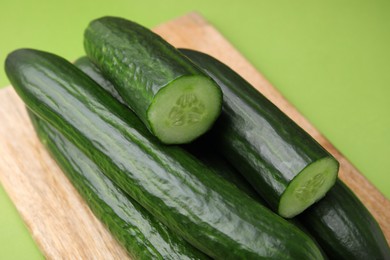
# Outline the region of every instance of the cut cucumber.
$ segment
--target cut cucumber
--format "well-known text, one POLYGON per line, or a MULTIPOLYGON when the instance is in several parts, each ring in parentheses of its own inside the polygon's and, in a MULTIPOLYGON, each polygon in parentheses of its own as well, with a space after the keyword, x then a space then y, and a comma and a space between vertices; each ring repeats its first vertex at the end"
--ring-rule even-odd
MULTIPOLYGON (((236 186, 250 196, 261 203, 262 205, 266 205, 259 195, 235 169, 220 155, 210 146, 206 136, 204 136, 189 144, 183 146, 187 151, 208 167, 236 186)), ((96 67, 89 58, 84 56, 76 60, 74 64, 90 77, 104 89, 121 102, 121 98, 118 99, 116 90, 112 83, 103 75, 99 68, 96 67)))
POLYGON ((199 133, 204 133, 209 129, 217 116, 220 112, 220 108, 215 105, 215 97, 219 95, 215 87, 211 84, 209 80, 199 76, 192 76, 190 77, 182 77, 174 81, 167 86, 161 89, 156 95, 148 110, 148 118, 153 133, 166 143, 185 143, 199 136, 199 133))
POLYGON ((326 192, 334 185, 337 177, 334 173, 338 171, 338 165, 336 161, 328 157, 323 158, 310 164, 299 173, 289 184, 281 197, 278 211, 280 215, 288 217, 297 215, 297 213, 301 212, 306 208, 325 196, 326 192))
POLYGON ((238 74, 227 66, 211 56, 196 51, 182 49, 181 51, 218 83, 223 92, 223 111, 219 119, 211 131, 210 144, 215 146, 251 184, 257 191, 277 213, 284 217, 289 218, 296 216, 324 196, 327 191, 333 186, 336 180, 338 171, 338 162, 307 133, 238 74))
POLYGON ((174 144, 189 143, 207 131, 212 125, 221 112, 222 98, 221 90, 210 77, 205 74, 176 49, 159 36, 148 29, 128 20, 114 17, 104 17, 91 22, 85 32, 85 39, 84 44, 87 55, 113 83, 115 88, 125 102, 137 115, 154 135, 163 142, 167 144, 174 144))

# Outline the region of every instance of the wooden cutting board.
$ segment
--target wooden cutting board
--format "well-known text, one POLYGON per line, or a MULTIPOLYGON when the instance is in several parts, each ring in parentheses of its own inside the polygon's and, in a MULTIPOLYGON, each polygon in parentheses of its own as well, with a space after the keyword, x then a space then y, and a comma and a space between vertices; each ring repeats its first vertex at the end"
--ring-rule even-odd
MULTIPOLYGON (((46 258, 68 258, 77 259, 81 258, 122 259, 129 257, 91 212, 76 191, 39 142, 28 119, 24 106, 10 86, 0 91, 0 181, 27 225, 34 238, 46 258)), ((321 144, 338 159, 341 165, 340 172, 340 177, 358 196, 378 221, 385 233, 387 240, 390 241, 390 202, 351 165, 299 112, 250 64, 243 57, 219 32, 195 12, 156 27, 154 30, 175 46, 196 49, 210 54, 226 63, 238 72, 316 139, 321 144)))

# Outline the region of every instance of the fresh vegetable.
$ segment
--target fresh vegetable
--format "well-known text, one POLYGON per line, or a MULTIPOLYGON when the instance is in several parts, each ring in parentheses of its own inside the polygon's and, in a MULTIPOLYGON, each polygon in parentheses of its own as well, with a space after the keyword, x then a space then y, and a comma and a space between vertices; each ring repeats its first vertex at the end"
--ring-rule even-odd
POLYGON ((207 76, 172 46, 159 36, 148 29, 125 19, 113 17, 104 17, 91 22, 85 32, 85 49, 88 56, 107 76, 114 84, 120 95, 156 137, 166 144, 177 144, 190 142, 207 131, 212 125, 220 113, 221 109, 222 96, 219 87, 207 76))
POLYGON ((111 81, 106 78, 101 71, 88 57, 84 56, 77 59, 74 63, 76 67, 77 67, 89 76, 103 88, 116 98, 117 100, 123 104, 125 104, 125 102, 120 95, 114 86, 111 82, 111 81))
MULTIPOLYGON (((240 160, 236 160, 233 155, 241 150, 249 151, 249 156, 254 156, 254 151, 258 146, 265 150, 259 152, 260 157, 249 160, 249 167, 244 164, 238 165, 239 169, 252 169, 256 164, 263 172, 268 173, 271 166, 271 156, 276 155, 265 151, 272 152, 273 144, 264 139, 272 129, 276 132, 268 137, 272 140, 281 143, 286 150, 290 149, 295 151, 292 155, 300 153, 301 158, 305 155, 304 151, 311 151, 307 158, 314 158, 315 154, 319 158, 321 154, 331 162, 331 168, 338 163, 324 151, 295 125, 280 111, 275 108, 269 101, 252 89, 248 83, 225 65, 208 55, 189 50, 180 50, 196 63, 203 66, 205 70, 221 87, 224 94, 224 102, 221 122, 217 122, 215 134, 207 137, 208 143, 213 145, 212 139, 216 138, 221 145, 217 147, 220 152, 226 155, 233 164, 240 160), (244 132, 245 128, 245 121, 247 127, 255 126, 257 121, 264 123, 264 127, 256 126, 263 130, 256 133, 252 131, 244 132), (230 136, 234 138, 233 132, 242 140, 233 140, 230 144, 223 133, 225 129, 230 131, 230 136), (289 134, 291 129, 299 133, 295 139, 289 134), (262 147, 254 138, 260 134, 259 140, 265 140, 262 147), (233 128, 233 123, 238 123, 241 118, 240 128, 233 128), (306 137, 306 141, 299 142, 299 136, 306 137), (228 147, 232 151, 227 151, 220 147, 228 147), (309 143, 309 147, 305 149, 304 143, 309 143), (274 115, 276 119, 272 119, 270 115, 274 115), (257 104, 264 105, 262 109, 257 104), (248 112, 248 116, 245 116, 244 112, 248 112), (219 133, 222 138, 217 138, 219 133), (286 143, 293 144, 289 147, 286 143), (283 138, 284 142, 278 139, 283 138)), ((335 184, 329 191, 325 197, 297 217, 300 222, 315 238, 331 259, 390 259, 389 247, 379 226, 373 217, 359 200, 347 187, 341 180, 337 180, 335 184)), ((274 151, 279 151, 277 146, 274 151)), ((282 152, 279 156, 283 156, 282 152)))
POLYGON ((95 82, 72 64, 55 55, 35 50, 23 49, 12 53, 7 57, 5 66, 7 75, 18 94, 30 109, 41 118, 47 121, 98 165, 111 180, 158 219, 194 246, 213 258, 224 259, 251 259, 255 258, 286 259, 322 259, 321 254, 315 243, 297 228, 258 203, 234 186, 210 170, 189 154, 179 147, 163 145, 147 130, 137 116, 118 102, 95 82))
POLYGON ((276 212, 282 216, 288 218, 294 217, 323 197, 336 181, 339 163, 308 134, 247 82, 229 67, 212 57, 196 51, 183 49, 180 51, 202 68, 205 72, 219 84, 223 93, 223 111, 212 132, 213 136, 210 140, 248 181, 276 212))
POLYGON ((148 212, 121 190, 109 179, 104 174, 98 166, 54 128, 30 112, 29 115, 35 129, 40 139, 94 213, 107 227, 116 238, 121 243, 131 256, 138 259, 208 259, 208 257, 190 245, 182 238, 173 233, 164 225, 153 217, 148 212))
POLYGON ((377 222, 361 202, 345 184, 339 179, 334 186, 323 199, 298 216, 298 219, 316 239, 331 259, 353 259, 357 260, 374 259, 390 259, 390 249, 385 237, 377 222))
MULTIPOLYGON (((195 157, 204 164, 218 174, 254 199, 259 203, 266 206, 266 203, 260 196, 238 172, 220 154, 209 146, 209 142, 207 138, 201 137, 190 144, 184 145, 185 150, 195 157)), ((103 88, 115 97, 117 92, 114 86, 90 60, 89 58, 84 56, 76 60, 74 64, 89 76, 103 88)), ((314 239, 301 224, 294 220, 290 222, 297 226, 307 234, 314 240, 314 239)), ((323 255, 326 260, 326 256, 322 249, 320 248, 323 255)))
MULTIPOLYGON (((337 180, 335 184, 323 199, 314 205, 294 219, 294 224, 314 237, 320 244, 329 256, 333 259, 389 259, 389 248, 383 233, 373 217, 355 195, 343 184, 341 180, 337 180)), ((203 136, 185 147, 190 153, 209 167, 259 202, 264 205, 267 205, 263 200, 243 177, 225 160, 219 154, 218 150, 210 146, 210 141, 207 136, 203 136)), ((115 96, 115 88, 109 80, 105 79, 100 70, 86 57, 82 57, 74 63, 80 68, 100 85, 104 85, 105 90, 115 96)))
MULTIPOLYGON (((185 149, 208 167, 213 169, 217 173, 255 199, 261 201, 264 206, 265 203, 253 188, 248 184, 246 180, 241 177, 226 160, 207 145, 208 140, 201 137, 194 142, 183 146, 185 149)), ((111 83, 88 57, 84 56, 78 59, 74 62, 75 66, 79 68, 99 85, 117 99, 118 101, 123 102, 120 96, 119 97, 113 84, 111 83)))
MULTIPOLYGON (((190 152, 193 155, 199 160, 210 168, 214 170, 216 173, 224 178, 262 205, 269 207, 264 200, 253 188, 246 180, 229 162, 222 157, 218 151, 210 147, 208 139, 203 137, 198 139, 194 142, 188 145, 184 146, 186 150, 190 152)), ((328 259, 326 252, 320 246, 317 240, 308 230, 297 218, 287 220, 307 234, 318 246, 324 258, 328 259)))
MULTIPOLYGON (((353 259, 357 260, 374 259, 390 259, 390 250, 388 244, 384 235, 378 224, 374 218, 356 196, 342 181, 338 179, 335 184, 329 191, 325 197, 292 220, 294 225, 298 226, 302 230, 312 236, 321 247, 329 259, 353 259)), ((209 147, 210 141, 206 138, 201 138, 187 147, 195 156, 210 167, 214 168, 221 175, 260 203, 266 205, 265 201, 255 192, 248 182, 242 179, 241 175, 219 156, 219 152, 209 147)))
MULTIPOLYGON (((388 244, 384 235, 378 224, 374 218, 356 196, 342 181, 338 179, 335 184, 329 191, 325 197, 292 220, 295 225, 313 237, 319 244, 323 250, 330 259, 353 259, 357 260, 374 259, 390 259, 390 250, 388 244)), ((263 205, 267 204, 241 176, 236 170, 229 167, 229 163, 222 158, 218 156, 220 152, 209 147, 210 141, 206 138, 201 138, 187 147, 191 153, 208 166, 213 168, 226 179, 233 183, 239 188, 263 205)))

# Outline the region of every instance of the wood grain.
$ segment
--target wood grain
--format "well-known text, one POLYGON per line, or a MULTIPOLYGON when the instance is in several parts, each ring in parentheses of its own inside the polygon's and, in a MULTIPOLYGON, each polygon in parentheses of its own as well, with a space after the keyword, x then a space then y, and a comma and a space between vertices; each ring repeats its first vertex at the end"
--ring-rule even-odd
MULTIPOLYGON (((21 101, 11 87, 0 90, 0 181, 24 220, 45 257, 50 259, 65 258, 78 259, 82 258, 121 259, 129 258, 125 252, 111 236, 101 223, 93 215, 76 191, 39 142, 28 119, 25 109, 21 101)), ((251 65, 242 56, 217 30, 196 13, 192 13, 157 27, 155 31, 161 35, 175 46, 196 49, 210 54, 226 63, 237 71, 302 127, 338 159, 341 164, 340 177, 359 197, 378 221, 385 233, 386 238, 390 242, 390 202, 351 165, 292 105, 251 65)))

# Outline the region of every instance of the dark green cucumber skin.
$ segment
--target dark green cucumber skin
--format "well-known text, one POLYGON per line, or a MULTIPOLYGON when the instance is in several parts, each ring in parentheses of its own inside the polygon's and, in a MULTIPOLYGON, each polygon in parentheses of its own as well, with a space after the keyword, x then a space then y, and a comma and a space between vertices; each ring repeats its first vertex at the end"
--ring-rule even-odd
POLYGON ((121 190, 109 179, 103 173, 98 166, 54 128, 30 112, 29 115, 37 134, 42 142, 94 213, 106 226, 115 237, 124 247, 130 255, 136 259, 208 259, 208 257, 190 245, 182 238, 173 233, 164 225, 153 217, 148 212, 121 190))
MULTIPOLYGON (((295 218, 314 236, 326 253, 331 259, 390 259, 389 247, 381 229, 373 217, 359 200, 348 188, 341 180, 337 180, 334 186, 329 191, 325 197, 302 213, 295 218)), ((224 94, 224 111, 222 113, 224 118, 221 122, 217 122, 216 127, 220 124, 229 124, 237 120, 236 113, 231 112, 233 105, 228 104, 235 101, 230 99, 234 92, 241 96, 238 92, 242 89, 244 98, 247 95, 245 102, 249 102, 249 106, 256 106, 251 103, 250 95, 255 95, 249 88, 248 83, 243 83, 244 80, 225 66, 211 57, 199 52, 183 49, 182 52, 209 72, 216 82, 224 82, 220 85, 224 94), (237 84, 230 86, 230 82, 237 84)), ((208 143, 213 145, 211 135, 203 138, 208 138, 208 143)), ((290 120, 286 120, 284 123, 288 124, 290 120)), ((244 128, 244 122, 239 126, 244 128)), ((224 153, 222 148, 217 150, 224 153)), ((225 125, 219 128, 229 127, 225 125)), ((242 143, 237 141, 236 145, 242 143)), ((260 164, 258 167, 264 168, 260 164)), ((242 152, 246 151, 245 147, 242 152)), ((236 149, 240 149, 239 145, 236 149)))
POLYGON ((147 117, 147 112, 157 92, 177 78, 195 75, 201 75, 208 78, 205 74, 176 49, 159 36, 148 29, 136 23, 121 18, 113 17, 104 17, 92 21, 87 28, 84 35, 84 45, 87 55, 102 71, 112 82, 115 86, 118 92, 128 105, 139 117, 152 132, 153 130, 147 117))
MULTIPOLYGON (((185 149, 206 165, 214 170, 218 174, 233 184, 252 198, 262 205, 269 207, 266 202, 254 189, 240 173, 220 154, 217 150, 210 147, 210 143, 206 135, 200 138, 188 145, 184 145, 185 149)), ((322 255, 324 259, 328 259, 328 256, 315 238, 301 222, 296 218, 288 219, 289 222, 296 226, 304 232, 317 244, 321 251, 322 255)))
POLYGON ((301 214, 297 218, 317 240, 330 258, 331 259, 390 259, 390 249, 385 237, 380 227, 374 218, 356 196, 341 180, 337 180, 336 183, 323 199, 301 214))
POLYGON ((207 139, 201 137, 196 140, 190 144, 184 145, 184 149, 208 167, 212 169, 219 175, 233 184, 252 198, 261 204, 265 206, 267 205, 265 201, 262 198, 253 188, 247 181, 228 161, 215 150, 211 148, 207 139))
POLYGON ((181 49, 179 50, 200 67, 221 87, 223 94, 223 104, 222 113, 213 128, 211 141, 251 184, 275 211, 277 212, 281 196, 292 179, 303 169, 310 164, 325 157, 333 157, 324 149, 308 134, 272 103, 235 72, 227 66, 211 56, 193 50, 181 49))
POLYGON ((206 167, 178 146, 167 146, 160 143, 145 127, 135 114, 118 102, 95 82, 72 64, 55 55, 35 50, 22 49, 8 55, 5 66, 7 75, 16 91, 28 107, 41 118, 47 121, 97 164, 100 169, 115 183, 159 220, 194 246, 210 256, 219 259, 256 259, 260 258, 287 259, 321 259, 321 253, 313 241, 297 228, 259 204, 244 193, 206 167))
POLYGON ((122 99, 122 98, 112 83, 103 75, 101 71, 88 57, 84 56, 77 59, 74 63, 76 67, 77 67, 89 76, 103 88, 116 98, 117 100, 123 104, 127 103, 122 99))

